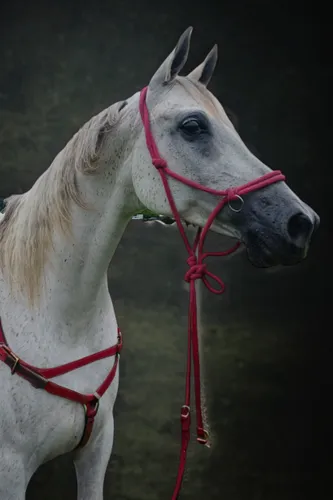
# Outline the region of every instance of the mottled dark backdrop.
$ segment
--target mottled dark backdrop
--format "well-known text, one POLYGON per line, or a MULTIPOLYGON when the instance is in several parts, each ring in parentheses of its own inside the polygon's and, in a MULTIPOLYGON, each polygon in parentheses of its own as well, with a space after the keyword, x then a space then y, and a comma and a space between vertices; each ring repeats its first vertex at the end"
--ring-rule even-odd
MULTIPOLYGON (((190 24, 195 27, 187 70, 198 64, 215 42, 219 45, 220 59, 211 87, 220 100, 236 115, 242 137, 263 161, 286 174, 292 188, 319 212, 323 223, 306 262, 296 268, 277 273, 254 270, 242 255, 212 264, 227 282, 227 293, 221 297, 203 297, 207 397, 209 418, 216 439, 211 452, 193 444, 189 454, 189 465, 182 498, 216 500, 295 500, 309 498, 332 499, 332 349, 332 272, 330 238, 332 230, 328 154, 331 137, 332 102, 329 94, 331 63, 326 48, 328 26, 324 13, 294 2, 243 1, 161 2, 142 0, 81 2, 73 1, 33 3, 16 1, 0 7, 0 170, 0 197, 27 190, 76 130, 96 112, 140 89, 173 47, 180 33, 190 24)), ((185 254, 176 231, 130 223, 110 270, 110 289, 127 343, 121 364, 121 386, 116 408, 116 439, 105 485, 105 499, 142 500, 170 499, 178 462, 179 406, 182 402, 185 353, 187 293, 182 284, 185 254)), ((75 498, 74 472, 67 456, 45 466, 34 477, 29 488, 28 500, 75 498)), ((209 245, 221 248, 226 242, 221 238, 211 236, 209 245)))

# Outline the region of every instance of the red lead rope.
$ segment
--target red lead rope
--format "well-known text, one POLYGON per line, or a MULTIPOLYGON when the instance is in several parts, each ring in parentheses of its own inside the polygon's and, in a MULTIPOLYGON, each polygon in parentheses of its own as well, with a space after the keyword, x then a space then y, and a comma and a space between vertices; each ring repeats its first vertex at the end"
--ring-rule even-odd
POLYGON ((191 398, 191 367, 193 362, 195 396, 197 441, 202 444, 206 444, 208 440, 208 433, 204 428, 203 423, 201 403, 200 363, 197 320, 197 304, 195 280, 201 279, 209 290, 215 294, 223 294, 225 286, 222 280, 208 270, 204 260, 210 256, 223 256, 233 253, 240 245, 239 241, 231 249, 221 252, 204 252, 203 247, 206 236, 215 218, 225 205, 233 200, 240 199, 240 196, 259 189, 279 181, 285 181, 285 176, 279 171, 273 171, 242 186, 225 190, 215 190, 201 185, 174 172, 168 168, 167 163, 161 156, 159 152, 150 128, 149 112, 146 104, 147 86, 140 93, 140 112, 145 132, 146 141, 153 165, 156 167, 161 177, 170 207, 189 256, 187 262, 189 269, 185 275, 185 279, 189 284, 190 288, 189 299, 188 326, 188 343, 185 394, 185 402, 181 409, 181 431, 182 438, 179 467, 175 488, 171 500, 177 500, 181 488, 186 462, 186 457, 190 436, 191 412, 190 408, 191 398), (184 229, 169 185, 167 175, 193 188, 222 197, 209 216, 204 228, 198 230, 193 246, 189 242, 184 229), (218 285, 215 289, 208 281, 208 277, 215 281, 218 285))

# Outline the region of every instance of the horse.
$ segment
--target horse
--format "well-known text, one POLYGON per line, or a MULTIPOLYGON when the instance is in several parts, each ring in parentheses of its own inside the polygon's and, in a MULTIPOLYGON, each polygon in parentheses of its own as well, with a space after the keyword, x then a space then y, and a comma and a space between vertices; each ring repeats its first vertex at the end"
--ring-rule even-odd
MULTIPOLYGON (((23 500, 31 477, 42 464, 62 454, 73 452, 79 500, 102 500, 104 479, 114 440, 113 410, 119 385, 119 356, 122 340, 107 282, 107 271, 121 237, 133 215, 145 209, 176 219, 180 232, 184 222, 199 227, 196 250, 189 247, 189 274, 185 277, 195 289, 195 280, 210 275, 203 262, 202 243, 208 229, 241 242, 251 263, 258 267, 298 264, 306 257, 313 235, 320 223, 320 218, 287 184, 283 174, 273 171, 250 152, 238 134, 219 101, 207 88, 218 60, 216 44, 201 64, 185 76, 179 76, 188 56, 192 31, 190 26, 180 37, 175 47, 149 80, 148 87, 126 99, 115 103, 92 118, 74 135, 28 191, 8 198, 0 224, 0 315, 1 322, 0 365, 0 443, 0 499, 5 500, 23 500)), ((183 405, 182 418, 188 423, 189 406, 183 405)))

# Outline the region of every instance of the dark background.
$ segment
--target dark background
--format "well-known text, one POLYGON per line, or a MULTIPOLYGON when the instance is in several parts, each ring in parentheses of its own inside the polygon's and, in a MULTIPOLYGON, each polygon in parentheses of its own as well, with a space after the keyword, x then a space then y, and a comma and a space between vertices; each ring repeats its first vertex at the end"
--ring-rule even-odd
MULTIPOLYGON (((219 45, 219 63, 210 89, 236 116, 242 138, 263 161, 286 174, 290 186, 320 214, 322 223, 307 260, 297 267, 277 272, 254 270, 242 254, 211 265, 226 280, 227 290, 223 297, 211 297, 204 291, 202 301, 206 372, 205 379, 209 420, 215 443, 210 451, 192 443, 182 498, 216 500, 295 500, 307 498, 332 499, 332 338, 331 189, 328 145, 332 144, 331 56, 328 52, 328 15, 319 4, 254 0, 250 1, 160 2, 145 1, 71 2, 25 3, 18 1, 0 7, 0 170, 0 197, 27 190, 81 125, 100 110, 142 88, 187 26, 193 25, 192 47, 186 70, 190 70, 202 60, 215 42, 219 45)), ((182 283, 185 254, 176 231, 133 221, 126 231, 110 268, 110 290, 127 344, 122 358, 120 391, 116 406, 116 432, 114 449, 105 484, 105 499, 146 500, 170 499, 178 463, 179 431, 179 409, 183 395, 186 331, 187 292, 182 283)), ((75 498, 75 479, 70 457, 63 457, 41 468, 29 485, 28 500, 75 498)), ((211 247, 222 248, 227 242, 213 234, 208 240, 211 247)))

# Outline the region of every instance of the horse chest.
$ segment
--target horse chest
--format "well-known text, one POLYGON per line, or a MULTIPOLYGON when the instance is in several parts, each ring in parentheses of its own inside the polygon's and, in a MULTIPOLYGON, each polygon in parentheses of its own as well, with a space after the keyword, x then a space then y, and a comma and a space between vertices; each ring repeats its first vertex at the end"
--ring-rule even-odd
MULTIPOLYGON (((25 380, 11 374, 9 368, 0 363, 0 376, 1 380, 0 393, 2 404, 2 417, 0 421, 0 440, 2 444, 2 451, 13 446, 31 461, 39 464, 74 449, 80 440, 84 429, 84 409, 82 405, 47 393, 32 386, 25 380)), ((69 374, 57 378, 58 382, 72 389, 89 392, 93 390, 103 378, 110 367, 110 360, 102 360, 94 366, 84 367, 78 370, 76 376, 69 374)), ((93 433, 98 433, 101 427, 107 425, 112 412, 118 388, 118 373, 111 386, 101 400, 99 410, 94 424, 93 433)))

